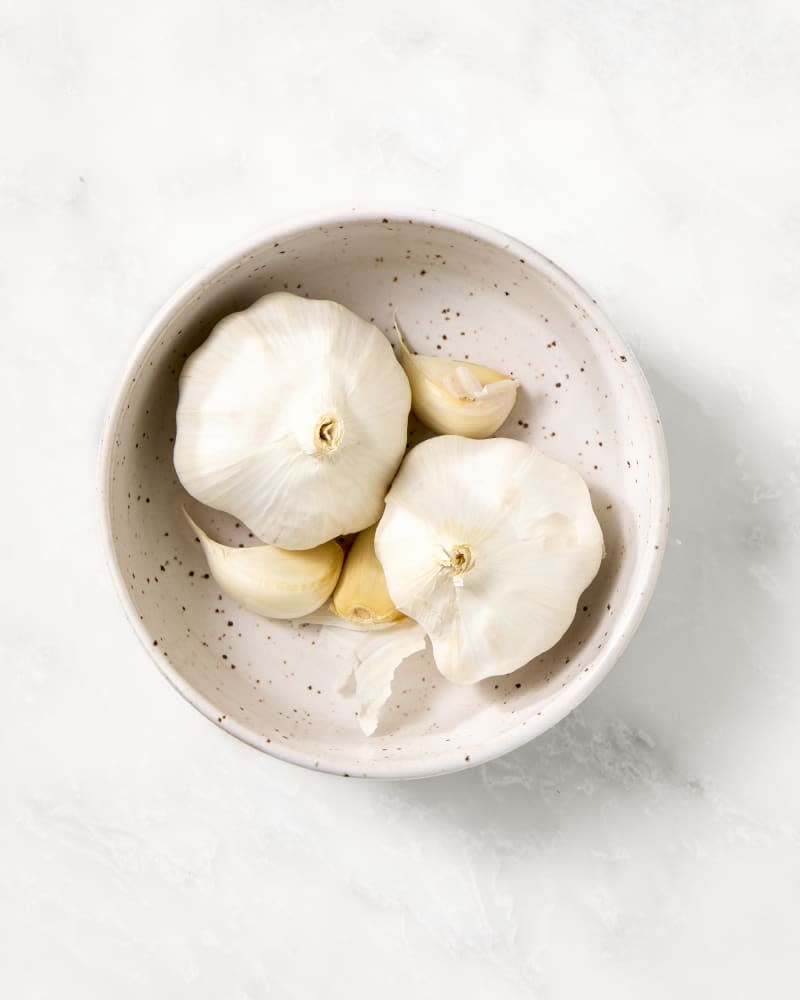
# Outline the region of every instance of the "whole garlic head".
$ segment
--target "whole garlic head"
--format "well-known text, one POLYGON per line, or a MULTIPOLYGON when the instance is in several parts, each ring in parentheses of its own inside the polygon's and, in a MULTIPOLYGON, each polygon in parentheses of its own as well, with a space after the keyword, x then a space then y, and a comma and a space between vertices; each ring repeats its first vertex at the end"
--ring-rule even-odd
POLYGON ((504 423, 514 405, 519 384, 516 380, 498 371, 467 361, 459 361, 441 357, 420 355, 411 352, 396 321, 395 326, 400 348, 400 362, 408 377, 412 393, 412 409, 416 417, 432 430, 440 434, 460 435, 477 439, 489 437, 504 423))
POLYGON ((375 522, 382 513, 384 496, 405 450, 411 388, 385 336, 374 326, 335 302, 310 300, 280 292, 264 296, 246 310, 225 317, 187 361, 181 374, 174 462, 180 482, 195 499, 240 518, 263 541, 289 549, 312 548, 341 534, 356 532, 375 522))
POLYGON ((556 643, 574 619, 578 597, 596 575, 603 555, 603 537, 585 484, 577 472, 548 458, 532 446, 506 438, 477 441, 455 436, 441 436, 417 445, 406 457, 386 499, 386 510, 376 530, 375 547, 395 606, 422 625, 431 640, 435 662, 442 674, 453 682, 468 683, 514 671, 556 643))

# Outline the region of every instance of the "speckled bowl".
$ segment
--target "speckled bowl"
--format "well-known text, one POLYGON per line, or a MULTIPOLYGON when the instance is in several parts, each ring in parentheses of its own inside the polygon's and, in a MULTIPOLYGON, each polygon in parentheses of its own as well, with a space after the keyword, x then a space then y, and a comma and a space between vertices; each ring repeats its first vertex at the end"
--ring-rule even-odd
MULTIPOLYGON (((143 334, 110 408, 101 455, 99 490, 110 564, 127 614, 150 655, 176 689, 215 724, 258 749, 288 761, 337 774, 390 778, 418 777, 454 771, 500 755, 539 735, 577 706, 608 672, 634 634, 654 590, 669 519, 667 455, 655 404, 638 363, 591 298, 547 258, 498 231, 436 212, 390 213, 351 211, 278 226, 234 251, 192 279, 165 305, 143 334), (416 350, 475 360, 512 373, 522 382, 517 404, 499 434, 526 440, 579 470, 588 483, 608 550, 598 577, 581 598, 575 622, 557 646, 512 675, 469 686, 451 685, 437 673, 429 653, 419 654, 400 667, 377 734, 367 739, 357 726, 352 691, 343 683, 341 663, 319 643, 318 629, 259 619, 220 594, 180 510, 187 500, 172 467, 178 376, 183 362, 223 316, 276 289, 340 301, 390 334, 395 310, 416 350)), ((204 526, 224 541, 247 544, 252 537, 244 525, 194 504, 204 526)))

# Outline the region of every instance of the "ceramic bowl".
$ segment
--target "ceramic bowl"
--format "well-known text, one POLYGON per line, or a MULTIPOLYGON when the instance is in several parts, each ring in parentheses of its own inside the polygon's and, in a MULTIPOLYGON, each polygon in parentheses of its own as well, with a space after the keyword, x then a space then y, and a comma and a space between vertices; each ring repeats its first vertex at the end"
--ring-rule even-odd
MULTIPOLYGON (((527 246, 486 226, 433 212, 387 213, 354 210, 281 225, 240 247, 194 277, 164 307, 145 330, 114 397, 107 420, 99 473, 100 504, 110 564, 127 614, 152 659, 177 690, 216 725, 254 747, 286 761, 342 775, 399 778, 440 774, 484 762, 535 738, 577 706, 609 671, 635 632, 653 592, 664 548, 668 515, 668 462, 656 406, 637 361, 591 298, 555 264, 527 246), (180 509, 189 500, 177 480, 172 463, 178 378, 183 362, 222 317, 278 289, 341 302, 391 335, 395 311, 416 351, 469 359, 512 373, 521 383, 517 404, 499 434, 524 440, 577 469, 587 481, 608 550, 598 577, 580 599, 574 624, 556 646, 514 674, 468 686, 451 685, 438 674, 429 653, 418 654, 400 667, 377 734, 365 738, 356 721, 352 691, 342 682, 342 665, 319 641, 318 628, 265 620, 242 610, 218 591, 180 509)), ((224 542, 248 544, 252 539, 245 525, 200 507, 204 526, 224 542)))

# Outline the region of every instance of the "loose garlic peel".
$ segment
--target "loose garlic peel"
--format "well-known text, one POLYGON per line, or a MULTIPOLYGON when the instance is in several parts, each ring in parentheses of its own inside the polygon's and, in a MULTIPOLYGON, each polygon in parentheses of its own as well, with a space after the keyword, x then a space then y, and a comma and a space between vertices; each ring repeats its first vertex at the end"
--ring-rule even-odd
POLYGON ((374 625, 397 621, 404 617, 391 600, 383 571, 374 551, 374 540, 376 525, 359 533, 346 557, 330 606, 334 613, 344 619, 360 625, 374 625))
POLYGON ((437 667, 449 680, 463 684, 512 672, 555 644, 574 619, 578 597, 596 575, 603 555, 603 539, 585 483, 574 470, 546 457, 530 445, 504 438, 476 441, 454 435, 430 439, 409 451, 386 499, 386 511, 376 531, 375 549, 386 576, 388 590, 398 608, 421 624, 430 638, 437 667))
POLYGON ((326 629, 322 646, 345 659, 348 676, 352 673, 355 683, 356 709, 360 726, 365 735, 372 735, 377 728, 380 711, 390 696, 392 682, 398 666, 407 658, 425 648, 426 642, 424 629, 418 624, 405 617, 400 621, 377 628, 365 628, 354 630, 326 629))
POLYGON ((189 494, 204 504, 228 512, 246 524, 263 541, 289 549, 309 549, 339 535, 357 532, 375 522, 382 513, 384 496, 405 451, 410 400, 409 383, 383 332, 335 302, 308 300, 281 291, 264 296, 246 310, 225 317, 187 361, 180 376, 174 463, 179 479, 189 494))
POLYGON ((274 546, 264 545, 242 548, 225 546, 211 539, 184 510, 185 516, 199 539, 212 576, 222 591, 243 607, 258 614, 277 619, 293 619, 312 613, 329 598, 337 582, 343 562, 343 550, 334 540, 307 550, 285 550, 274 546))
POLYGON ((396 319, 395 326, 400 348, 400 361, 411 385, 413 413, 428 427, 440 434, 455 434, 473 438, 486 438, 495 432, 507 418, 514 404, 519 383, 506 375, 481 365, 439 357, 418 355, 410 352, 396 319))

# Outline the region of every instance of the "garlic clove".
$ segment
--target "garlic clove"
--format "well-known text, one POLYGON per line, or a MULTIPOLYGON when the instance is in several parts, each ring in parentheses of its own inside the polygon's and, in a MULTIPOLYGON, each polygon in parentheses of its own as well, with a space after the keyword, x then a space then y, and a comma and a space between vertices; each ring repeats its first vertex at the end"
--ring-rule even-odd
POLYGON ((243 548, 225 546, 210 538, 184 510, 187 520, 196 533, 213 577, 223 592, 245 608, 260 615, 280 619, 294 619, 313 612, 329 598, 337 582, 343 562, 343 550, 334 540, 307 550, 286 550, 273 546, 265 545, 243 548))
POLYGON ((362 625, 375 625, 399 620, 405 616, 396 608, 389 595, 383 570, 374 552, 374 537, 377 524, 359 533, 348 553, 331 602, 331 610, 343 619, 362 625))
POLYGON ((382 628, 351 631, 336 629, 325 629, 324 646, 344 657, 347 664, 348 673, 352 673, 355 681, 356 708, 360 727, 366 736, 372 735, 377 728, 380 712, 391 694, 391 685, 398 666, 407 658, 425 648, 426 642, 424 630, 416 622, 405 618, 382 628))
POLYGON ((408 453, 386 499, 386 511, 376 530, 375 549, 386 576, 388 590, 397 607, 422 625, 431 639, 434 658, 441 673, 453 682, 468 683, 514 671, 555 644, 573 621, 579 596, 597 574, 603 553, 603 540, 586 485, 576 471, 550 459, 528 444, 508 439, 475 440, 444 435, 422 443, 408 453))
POLYGON ((471 362, 415 354, 410 351, 395 319, 395 327, 400 347, 400 361, 411 385, 413 413, 428 427, 440 434, 456 434, 478 439, 488 437, 496 431, 506 419, 514 405, 519 383, 505 374, 471 362))
POLYGON ((245 310, 225 317, 186 362, 180 376, 174 463, 179 479, 189 494, 206 505, 232 514, 264 541, 288 549, 309 549, 337 536, 362 530, 381 517, 384 496, 406 449, 410 393, 409 383, 383 332, 335 302, 311 300, 280 292, 266 295, 245 310))

